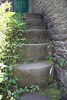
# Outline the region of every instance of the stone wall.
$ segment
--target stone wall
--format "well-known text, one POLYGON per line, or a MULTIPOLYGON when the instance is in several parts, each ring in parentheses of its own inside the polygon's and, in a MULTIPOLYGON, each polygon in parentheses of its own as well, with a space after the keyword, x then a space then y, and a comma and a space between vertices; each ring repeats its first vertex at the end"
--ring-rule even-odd
MULTIPOLYGON (((46 29, 48 30, 48 34, 49 34, 52 40, 53 48, 52 47, 52 52, 54 60, 54 61, 59 60, 59 58, 67 59, 67 0, 33 0, 33 12, 40 13, 43 15, 44 19, 44 22, 45 20, 47 26, 46 29)), ((61 69, 62 70, 60 73, 60 69, 58 66, 59 70, 58 69, 56 69, 57 71, 57 76, 61 83, 62 85, 63 83, 62 87, 64 87, 64 90, 67 90, 67 74, 66 74, 67 72, 67 65, 65 66, 65 70, 61 69), (66 73, 64 73, 65 71, 66 73)), ((57 68, 56 62, 55 65, 56 67, 57 68)))
POLYGON ((29 11, 31 14, 33 7, 33 0, 29 0, 29 11))
POLYGON ((44 17, 44 21, 45 20, 47 24, 47 28, 51 37, 51 38, 53 42, 53 55, 56 59, 57 58, 61 57, 65 59, 67 58, 67 0, 33 0, 33 12, 41 13, 44 17))

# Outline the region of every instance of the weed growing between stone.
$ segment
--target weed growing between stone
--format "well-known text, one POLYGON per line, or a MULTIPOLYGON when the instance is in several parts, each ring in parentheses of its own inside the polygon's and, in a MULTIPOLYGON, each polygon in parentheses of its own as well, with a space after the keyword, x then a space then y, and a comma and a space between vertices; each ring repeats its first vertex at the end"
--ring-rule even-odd
POLYGON ((40 91, 35 93, 36 94, 40 94, 48 97, 52 99, 53 100, 63 100, 61 99, 62 93, 61 89, 60 89, 57 87, 57 83, 55 82, 56 83, 50 84, 48 86, 41 88, 40 87, 40 91))
POLYGON ((59 66, 59 67, 64 68, 64 67, 67 63, 67 59, 65 60, 64 61, 61 57, 61 59, 58 60, 60 61, 56 61, 59 66))
MULTIPOLYGON (((60 66, 58 67, 64 68, 64 67, 67 63, 67 59, 65 60, 64 60, 61 58, 59 58, 57 62, 57 60, 54 62, 60 66)), ((52 56, 48 56, 47 55, 46 60, 51 61, 52 61, 52 56)))
POLYGON ((52 61, 52 56, 46 56, 46 60, 52 61))

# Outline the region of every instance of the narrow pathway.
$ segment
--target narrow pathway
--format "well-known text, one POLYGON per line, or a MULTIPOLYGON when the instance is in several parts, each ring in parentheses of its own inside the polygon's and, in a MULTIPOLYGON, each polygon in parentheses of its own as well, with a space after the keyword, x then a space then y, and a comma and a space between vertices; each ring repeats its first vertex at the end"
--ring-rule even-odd
MULTIPOLYGON (((17 65, 19 66, 14 66, 13 69, 13 74, 17 76, 19 80, 18 83, 20 87, 24 87, 25 86, 30 87, 33 83, 33 85, 42 86, 46 85, 51 82, 52 82, 53 78, 53 68, 52 64, 46 63, 41 61, 43 61, 47 58, 45 57, 48 56, 50 50, 49 47, 48 39, 49 39, 48 35, 48 31, 46 29, 46 24, 44 24, 42 15, 41 14, 33 13, 25 13, 24 16, 24 20, 27 24, 27 29, 28 30, 24 31, 23 37, 21 37, 22 38, 24 37, 25 38, 28 40, 31 40, 31 43, 23 44, 22 49, 23 51, 19 54, 23 57, 21 58, 29 59, 29 63, 23 64, 17 65), (35 60, 40 61, 38 62, 34 62, 35 60), (33 58, 33 62, 32 63, 31 58, 33 58), (26 55, 30 54, 29 55, 29 56, 26 55)), ((22 96, 21 95, 20 99, 16 99, 19 100, 52 100, 47 97, 37 94, 26 94, 22 96)))

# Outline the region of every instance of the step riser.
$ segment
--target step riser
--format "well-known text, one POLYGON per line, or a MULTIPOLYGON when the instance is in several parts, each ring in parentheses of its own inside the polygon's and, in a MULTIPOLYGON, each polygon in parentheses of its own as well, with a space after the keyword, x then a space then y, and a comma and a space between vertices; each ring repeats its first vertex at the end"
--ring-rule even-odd
POLYGON ((42 20, 29 20, 25 21, 27 24, 27 29, 45 29, 45 28, 44 24, 42 20))
POLYGON ((23 15, 25 20, 30 19, 43 19, 42 15, 37 13, 23 13, 25 14, 21 14, 23 15))
POLYGON ((42 31, 38 30, 28 30, 24 32, 23 37, 27 39, 27 40, 31 40, 31 43, 43 43, 48 42, 48 32, 45 30, 40 30, 42 31))
POLYGON ((46 56, 48 56, 48 50, 49 52, 48 48, 48 44, 43 44, 39 45, 41 44, 34 45, 36 44, 32 45, 34 44, 25 44, 27 45, 24 44, 22 48, 23 51, 20 55, 23 57, 21 58, 27 59, 31 59, 36 60, 36 59, 40 61, 45 60, 46 56), (30 56, 27 56, 28 55, 30 56))

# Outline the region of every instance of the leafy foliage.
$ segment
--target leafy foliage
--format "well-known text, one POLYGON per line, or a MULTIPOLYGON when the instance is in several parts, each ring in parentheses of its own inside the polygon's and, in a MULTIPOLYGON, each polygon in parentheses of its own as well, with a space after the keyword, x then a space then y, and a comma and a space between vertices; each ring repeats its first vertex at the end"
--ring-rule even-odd
POLYGON ((22 18, 21 14, 15 14, 14 12, 10 12, 9 7, 10 9, 10 4, 8 3, 6 3, 0 7, 0 20, 1 18, 0 23, 0 34, 1 38, 0 43, 0 61, 6 64, 10 63, 14 63, 18 61, 22 60, 20 55, 19 54, 20 51, 21 53, 20 49, 25 42, 26 40, 27 39, 23 38, 23 33, 26 28, 26 23, 23 22, 23 16, 22 18), (8 12, 6 12, 6 10, 8 7, 8 12))
POLYGON ((1 85, 0 90, 3 92, 1 94, 4 96, 5 100, 7 99, 7 100, 12 97, 17 98, 19 98, 19 94, 22 92, 24 92, 24 91, 21 87, 19 90, 18 85, 17 83, 16 83, 18 79, 17 79, 16 75, 14 78, 12 72, 11 73, 12 70, 12 66, 11 65, 9 66, 5 65, 7 66, 3 65, 5 66, 3 69, 4 76, 3 77, 3 82, 1 83, 2 87, 1 85))
MULTIPOLYGON (((12 66, 9 64, 17 63, 19 60, 19 62, 24 60, 22 59, 21 58, 20 53, 24 50, 20 49, 23 45, 24 43, 29 42, 29 43, 32 41, 29 41, 24 38, 23 37, 23 33, 27 26, 26 27, 26 23, 24 23, 23 18, 21 15, 22 14, 15 14, 14 12, 10 12, 10 3, 6 3, 8 2, 4 3, 6 4, 0 5, 0 38, 1 36, 0 43, 0 86, 1 84, 0 91, 1 95, 0 95, 2 98, 2 94, 4 96, 5 100, 9 100, 10 99, 15 100, 15 98, 19 98, 19 95, 20 93, 25 91, 26 92, 32 92, 36 90, 39 90, 39 87, 37 86, 32 85, 29 89, 26 87, 23 88, 25 89, 19 88, 18 87, 17 80, 18 82, 18 80, 16 76, 14 77, 13 78, 12 70, 12 66), (7 9, 7 13, 6 11, 7 9), (2 73, 2 77, 1 75, 2 73)), ((28 54, 27 56, 29 56, 28 54)))
POLYGON ((63 66, 67 64, 67 60, 63 60, 62 58, 60 59, 58 59, 60 60, 56 62, 59 64, 59 67, 62 67, 60 68, 65 67, 63 66))
POLYGON ((48 60, 52 61, 52 57, 50 56, 46 56, 46 60, 48 60))
POLYGON ((9 66, 5 65, 7 66, 3 65, 2 66, 4 67, 2 67, 4 75, 3 78, 1 85, 3 86, 0 87, 0 91, 2 91, 1 96, 2 94, 4 99, 5 97, 5 100, 7 100, 11 98, 16 98, 14 99, 19 98, 19 94, 25 92, 36 92, 34 91, 39 90, 39 87, 34 85, 30 86, 29 88, 25 86, 24 88, 18 88, 17 80, 18 82, 18 80, 16 76, 14 77, 12 73, 12 66, 11 65, 9 66))
POLYGON ((34 85, 33 85, 28 88, 25 86, 24 90, 27 92, 36 92, 34 91, 39 90, 39 87, 34 85))

